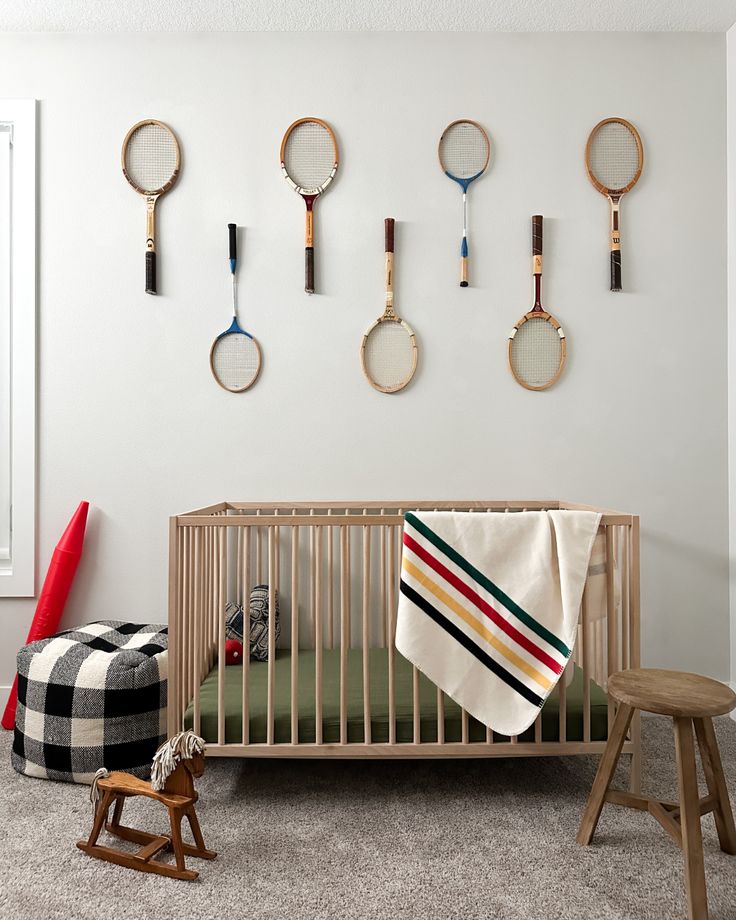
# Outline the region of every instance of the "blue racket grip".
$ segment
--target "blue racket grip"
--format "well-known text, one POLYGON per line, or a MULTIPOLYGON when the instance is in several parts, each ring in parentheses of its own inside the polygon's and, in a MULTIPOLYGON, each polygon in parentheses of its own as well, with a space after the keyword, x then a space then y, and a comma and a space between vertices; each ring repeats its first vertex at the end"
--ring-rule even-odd
POLYGON ((237 229, 236 224, 232 223, 228 223, 229 241, 229 256, 231 272, 235 273, 236 262, 237 258, 237 243, 236 239, 237 229))

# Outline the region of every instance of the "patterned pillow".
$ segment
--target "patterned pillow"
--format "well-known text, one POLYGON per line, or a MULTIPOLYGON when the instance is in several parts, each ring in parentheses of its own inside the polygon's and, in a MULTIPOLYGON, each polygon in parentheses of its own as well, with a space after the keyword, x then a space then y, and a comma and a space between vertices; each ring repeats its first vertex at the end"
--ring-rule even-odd
MULTIPOLYGON (((257 585, 252 590, 250 596, 250 653, 251 657, 265 662, 268 658, 269 591, 268 585, 257 585)), ((243 642, 243 627, 244 613, 241 605, 229 602, 226 607, 226 635, 230 638, 243 642)), ((279 593, 275 591, 275 639, 277 643, 280 636, 279 593)))

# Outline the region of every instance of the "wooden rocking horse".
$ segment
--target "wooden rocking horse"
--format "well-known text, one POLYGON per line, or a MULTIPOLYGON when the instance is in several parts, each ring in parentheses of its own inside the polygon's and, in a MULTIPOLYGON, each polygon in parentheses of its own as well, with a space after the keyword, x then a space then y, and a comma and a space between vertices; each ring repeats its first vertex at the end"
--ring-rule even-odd
POLYGON ((89 839, 76 843, 79 848, 93 857, 140 871, 158 874, 184 880, 195 880, 199 872, 185 868, 185 855, 212 860, 218 854, 206 849, 194 806, 198 798, 193 781, 204 773, 204 741, 190 730, 178 734, 162 745, 154 756, 150 783, 123 772, 109 772, 103 768, 97 772, 89 795, 95 806, 94 822, 89 839), (126 798, 144 795, 165 805, 169 811, 171 835, 158 835, 122 825, 120 821, 126 798), (97 844, 102 828, 124 840, 142 845, 136 853, 97 844), (182 839, 181 824, 186 815, 196 845, 185 844, 182 839), (156 855, 173 848, 175 864, 156 859, 156 855), (114 805, 112 820, 108 820, 109 809, 114 805))

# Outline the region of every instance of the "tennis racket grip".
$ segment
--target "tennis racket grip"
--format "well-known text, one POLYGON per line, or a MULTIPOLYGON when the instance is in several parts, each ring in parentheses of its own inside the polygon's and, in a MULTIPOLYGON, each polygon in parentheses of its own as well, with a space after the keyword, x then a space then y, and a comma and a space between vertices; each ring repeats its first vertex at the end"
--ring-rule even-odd
POLYGON ((532 218, 532 251, 534 256, 541 256, 543 252, 543 217, 540 215, 534 215, 532 218))
POLYGON ((613 292, 618 292, 622 291, 621 251, 619 250, 612 250, 610 254, 611 272, 611 286, 610 290, 613 292))
POLYGON ((305 247, 305 291, 309 294, 313 294, 315 290, 314 275, 314 247, 305 247))
POLYGON ((156 255, 155 251, 146 251, 146 293, 153 294, 157 294, 156 271, 156 255))
POLYGON ((228 223, 229 243, 229 259, 234 262, 237 258, 237 228, 235 223, 228 223))
POLYGON ((395 222, 394 218, 385 218, 385 252, 389 253, 394 253, 394 232, 395 222))

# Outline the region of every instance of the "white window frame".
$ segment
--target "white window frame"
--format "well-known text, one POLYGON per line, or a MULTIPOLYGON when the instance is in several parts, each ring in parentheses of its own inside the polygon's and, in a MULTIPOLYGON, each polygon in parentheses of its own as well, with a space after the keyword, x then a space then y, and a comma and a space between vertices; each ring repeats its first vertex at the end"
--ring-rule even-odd
MULTIPOLYGON (((8 452, 0 453, 0 475, 10 476, 10 550, 0 562, 0 597, 16 597, 33 596, 35 592, 36 452, 36 106, 35 100, 0 100, 0 129, 10 140, 10 255, 9 278, 10 340, 10 410, 9 425, 10 447, 10 469, 6 469, 8 452)), ((8 290, 0 277, 0 298, 8 290)), ((0 200, 7 199, 7 190, 2 190, 0 200)), ((0 269, 7 275, 0 256, 0 269)))

